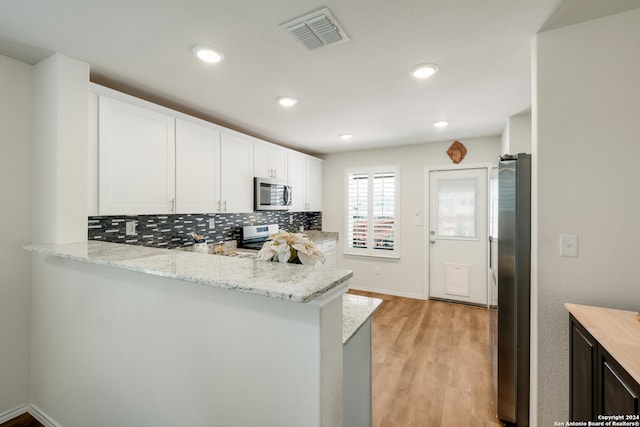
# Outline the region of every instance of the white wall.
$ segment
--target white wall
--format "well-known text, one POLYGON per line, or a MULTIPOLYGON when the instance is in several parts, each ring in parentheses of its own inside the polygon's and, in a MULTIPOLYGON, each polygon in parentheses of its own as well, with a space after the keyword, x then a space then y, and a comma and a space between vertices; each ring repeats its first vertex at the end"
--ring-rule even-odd
POLYGON ((520 114, 509 118, 502 136, 501 153, 504 154, 531 153, 532 147, 532 140, 531 133, 532 129, 531 124, 531 114, 520 114))
POLYGON ((31 285, 30 255, 21 249, 23 245, 31 243, 31 199, 32 165, 31 158, 33 149, 31 123, 33 106, 32 97, 32 67, 0 55, 0 194, 2 198, 0 205, 0 414, 27 403, 29 396, 28 382, 29 378, 29 301, 31 285))
MULTIPOLYGON (((428 215, 424 211, 424 175, 426 166, 434 166, 453 165, 446 152, 453 141, 442 142, 412 146, 332 154, 325 156, 323 167, 323 229, 327 231, 336 231, 341 234, 337 252, 337 263, 339 268, 346 268, 354 271, 354 276, 351 281, 352 288, 356 288, 397 295, 418 298, 425 298, 424 234, 423 226, 412 225, 416 212, 420 215, 421 224, 428 224, 428 215), (343 250, 345 231, 345 170, 352 167, 375 166, 399 165, 400 180, 400 260, 371 259, 343 256, 343 250), (374 275, 374 267, 379 267, 380 275, 374 275)), ((500 151, 500 137, 490 137, 460 140, 469 150, 461 165, 495 161, 500 151)))
POLYGON ((35 65, 35 113, 34 117, 35 137, 35 149, 34 164, 37 171, 34 184, 34 239, 38 242, 58 243, 82 241, 87 239, 87 200, 89 116, 89 65, 60 54, 55 54, 35 65))
POLYGON ((535 179, 538 199, 534 202, 535 236, 533 291, 537 304, 533 311, 537 328, 537 342, 533 343, 537 356, 537 425, 546 426, 567 419, 569 404, 569 348, 568 315, 562 303, 569 302, 640 311, 640 288, 637 270, 640 235, 640 190, 639 144, 640 126, 640 54, 640 9, 539 34, 534 55, 534 103, 533 108, 535 179), (579 249, 577 258, 559 257, 559 237, 561 233, 578 234, 579 249))
POLYGON ((297 303, 104 266, 33 254, 32 341, 32 403, 52 420, 64 427, 259 426, 325 427, 342 425, 342 293, 338 291, 322 302, 297 303))

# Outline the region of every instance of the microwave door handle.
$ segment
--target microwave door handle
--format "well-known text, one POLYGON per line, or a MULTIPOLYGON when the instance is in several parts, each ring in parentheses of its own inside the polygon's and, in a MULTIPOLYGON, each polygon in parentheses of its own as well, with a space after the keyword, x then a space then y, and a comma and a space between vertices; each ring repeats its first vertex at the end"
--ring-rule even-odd
POLYGON ((289 206, 290 204, 290 199, 289 188, 288 186, 284 186, 284 191, 283 195, 285 206, 289 206))

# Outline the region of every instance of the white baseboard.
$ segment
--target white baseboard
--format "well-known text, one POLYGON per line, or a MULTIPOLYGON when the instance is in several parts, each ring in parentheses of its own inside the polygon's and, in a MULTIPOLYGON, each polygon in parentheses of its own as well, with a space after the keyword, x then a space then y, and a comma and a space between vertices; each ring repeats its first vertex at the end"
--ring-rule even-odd
POLYGON ((23 405, 5 412, 0 413, 0 424, 1 424, 8 421, 13 419, 27 412, 28 412, 28 405, 23 405))
POLYGON ((408 298, 424 300, 429 298, 425 298, 423 295, 414 294, 410 293, 398 292, 394 290, 381 289, 377 288, 372 288, 364 286, 356 285, 349 285, 349 289, 357 290, 367 292, 371 292, 390 295, 408 298))
POLYGON ((37 420, 46 427, 62 427, 51 418, 39 408, 32 404, 28 404, 28 412, 37 420))
POLYGON ((62 427, 36 406, 32 404, 26 404, 2 413, 0 413, 0 424, 4 423, 20 416, 28 412, 32 416, 38 421, 46 427, 62 427))

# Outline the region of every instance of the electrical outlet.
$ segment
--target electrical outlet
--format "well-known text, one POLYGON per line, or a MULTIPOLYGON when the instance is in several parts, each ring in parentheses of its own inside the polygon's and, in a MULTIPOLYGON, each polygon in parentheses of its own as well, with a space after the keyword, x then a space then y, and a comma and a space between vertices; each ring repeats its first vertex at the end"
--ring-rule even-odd
POLYGON ((293 216, 291 213, 289 216, 289 224, 293 224, 293 216))
POLYGON ((380 272, 380 268, 379 266, 375 266, 373 270, 374 275, 378 275, 382 274, 380 272))
POLYGON ((136 229, 137 221, 126 221, 126 234, 127 236, 136 235, 137 233, 136 229))
POLYGON ((214 229, 215 227, 215 219, 213 218, 209 218, 209 229, 214 229))

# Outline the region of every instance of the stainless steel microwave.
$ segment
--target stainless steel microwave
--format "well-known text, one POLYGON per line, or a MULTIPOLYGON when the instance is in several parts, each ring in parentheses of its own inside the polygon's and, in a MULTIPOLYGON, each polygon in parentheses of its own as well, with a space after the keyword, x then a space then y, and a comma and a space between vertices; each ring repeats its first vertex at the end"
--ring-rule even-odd
POLYGON ((289 210, 291 206, 292 191, 290 186, 283 184, 271 179, 261 178, 256 177, 254 180, 254 207, 256 211, 271 210, 289 210))

